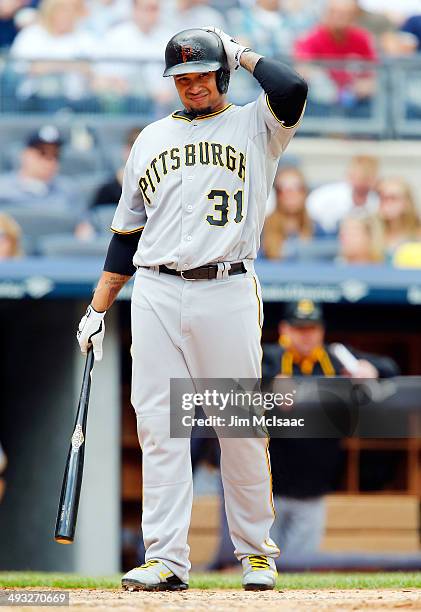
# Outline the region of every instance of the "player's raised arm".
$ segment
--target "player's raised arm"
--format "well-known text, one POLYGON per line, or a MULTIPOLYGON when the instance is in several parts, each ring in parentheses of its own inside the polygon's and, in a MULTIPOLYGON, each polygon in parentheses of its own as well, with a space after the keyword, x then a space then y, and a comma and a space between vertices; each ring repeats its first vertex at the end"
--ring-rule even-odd
POLYGON ((239 44, 226 33, 216 28, 205 28, 212 29, 221 38, 227 57, 230 70, 236 70, 241 66, 250 72, 258 81, 265 93, 265 106, 260 105, 266 125, 274 135, 273 141, 270 148, 275 158, 284 150, 294 134, 293 128, 296 128, 304 112, 308 90, 307 82, 292 68, 280 61, 262 56, 239 44), (285 134, 285 130, 291 131, 285 134))
POLYGON ((104 318, 107 311, 113 304, 120 290, 130 279, 136 271, 133 262, 133 258, 138 246, 139 240, 146 221, 146 215, 135 171, 135 149, 134 146, 126 164, 123 180, 122 193, 113 221, 111 229, 114 233, 109 245, 103 272, 100 278, 92 300, 80 322, 77 333, 77 337, 82 353, 86 354, 88 348, 92 344, 96 361, 102 359, 102 344, 105 332, 104 318))
POLYGON ((267 101, 269 108, 276 119, 286 128, 291 128, 296 126, 300 119, 303 113, 306 101, 308 89, 307 83, 297 72, 287 65, 279 61, 261 56, 247 49, 241 56, 240 62, 241 66, 251 72, 261 85, 267 96, 267 101))

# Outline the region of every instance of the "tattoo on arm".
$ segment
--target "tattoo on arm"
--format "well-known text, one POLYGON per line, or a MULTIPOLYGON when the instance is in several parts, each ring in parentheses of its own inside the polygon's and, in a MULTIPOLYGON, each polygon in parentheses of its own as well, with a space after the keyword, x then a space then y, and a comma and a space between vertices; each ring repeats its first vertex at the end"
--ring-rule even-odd
POLYGON ((252 74, 257 63, 263 56, 256 53, 252 51, 245 51, 241 54, 240 61, 241 66, 247 70, 252 74))
POLYGON ((131 276, 127 276, 106 272, 104 272, 98 284, 92 301, 92 305, 96 311, 102 312, 109 309, 115 300, 122 287, 130 280, 131 276))

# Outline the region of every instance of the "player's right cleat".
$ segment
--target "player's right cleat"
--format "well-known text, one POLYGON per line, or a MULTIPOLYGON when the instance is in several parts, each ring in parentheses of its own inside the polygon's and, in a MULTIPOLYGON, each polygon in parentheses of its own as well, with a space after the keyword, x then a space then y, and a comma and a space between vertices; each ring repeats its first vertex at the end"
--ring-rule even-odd
POLYGON ((122 588, 129 591, 180 591, 188 589, 188 584, 181 581, 162 561, 153 559, 148 561, 144 564, 131 570, 124 575, 122 579, 122 588))
POLYGON ((243 588, 246 590, 273 590, 276 583, 277 572, 274 560, 271 558, 264 555, 249 555, 242 559, 243 571, 243 588))

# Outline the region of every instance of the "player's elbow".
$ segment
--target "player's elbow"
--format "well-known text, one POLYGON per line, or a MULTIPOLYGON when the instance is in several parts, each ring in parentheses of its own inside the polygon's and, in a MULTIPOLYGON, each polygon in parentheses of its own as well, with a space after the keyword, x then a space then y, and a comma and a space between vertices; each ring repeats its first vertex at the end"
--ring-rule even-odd
POLYGON ((292 104, 297 105, 297 107, 303 107, 308 95, 308 84, 298 73, 294 73, 294 75, 289 84, 287 96, 292 104))

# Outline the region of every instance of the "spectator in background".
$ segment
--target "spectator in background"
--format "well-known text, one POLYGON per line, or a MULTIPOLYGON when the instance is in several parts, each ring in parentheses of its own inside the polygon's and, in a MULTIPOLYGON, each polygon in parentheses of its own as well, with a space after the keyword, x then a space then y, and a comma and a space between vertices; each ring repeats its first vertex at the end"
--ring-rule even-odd
POLYGON ((0 175, 0 207, 33 207, 44 208, 48 210, 74 210, 77 200, 70 184, 63 178, 59 176, 60 165, 59 160, 62 140, 58 131, 54 126, 43 126, 36 132, 30 135, 22 153, 18 170, 7 174, 0 175))
POLYGON ((36 6, 38 4, 38 0, 0 0, 0 47, 9 47, 12 43, 17 34, 18 30, 15 20, 16 15, 23 9, 36 6))
MULTIPOLYGON (((23 254, 21 247, 21 229, 14 219, 8 215, 0 212, 0 261, 21 257, 23 254)), ((1 447, 0 449, 0 473, 1 471, 1 447)))
MULTIPOLYGON (((284 438, 271 437, 270 447, 274 500, 276 515, 273 530, 283 554, 295 556, 315 553, 319 548, 325 531, 326 509, 325 495, 334 489, 340 466, 340 439, 284 438)), ((311 376, 324 377, 341 376, 366 379, 395 376, 399 373, 397 365, 391 359, 364 353, 348 348, 358 361, 357 369, 352 373, 346 371, 325 340, 326 330, 321 306, 308 299, 286 304, 283 319, 279 326, 279 340, 277 344, 264 344, 262 368, 264 379, 269 380, 278 377, 292 377, 311 376)), ((288 416, 294 417, 293 407, 288 416)))
POLYGON ((11 48, 11 58, 23 61, 17 64, 17 72, 23 75, 17 89, 17 96, 20 101, 36 103, 40 102, 44 110, 56 110, 64 105, 76 104, 89 97, 90 66, 80 60, 92 59, 97 49, 96 41, 89 33, 79 28, 84 10, 84 0, 42 0, 39 10, 39 18, 37 22, 22 29, 16 38, 11 48), (29 66, 26 61, 32 62, 29 66))
MULTIPOLYGON (((321 23, 305 36, 297 40, 295 46, 295 56, 297 60, 345 60, 349 59, 374 62, 377 58, 374 43, 369 32, 355 25, 357 17, 357 5, 356 0, 328 0, 321 23)), ((313 100, 328 106, 333 103, 339 104, 345 109, 354 114, 359 113, 364 115, 367 111, 367 103, 374 94, 376 89, 375 75, 366 70, 352 71, 341 68, 330 68, 325 71, 315 70, 304 66, 300 69, 310 81, 310 92, 312 79, 320 79, 321 73, 330 80, 317 88, 317 81, 315 82, 313 100), (326 97, 329 90, 329 98, 326 97)))
POLYGON ((121 60, 117 63, 107 62, 97 68, 96 85, 97 92, 110 93, 117 92, 122 95, 132 95, 147 99, 150 95, 164 102, 170 99, 172 92, 170 85, 162 76, 164 68, 163 59, 163 51, 172 34, 162 23, 160 0, 132 0, 132 19, 111 28, 105 36, 102 43, 99 58, 121 60))
MULTIPOLYGON (((121 195, 124 167, 134 143, 141 131, 140 128, 135 127, 128 132, 126 142, 123 148, 122 155, 122 160, 123 164, 119 167, 114 175, 106 182, 99 187, 94 197, 91 205, 91 209, 101 205, 112 205, 116 206, 119 200, 121 195)), ((76 237, 82 240, 90 240, 96 233, 94 225, 89 218, 89 213, 88 217, 79 223, 75 230, 76 237)))
POLYGON ((176 0, 173 4, 173 10, 166 11, 166 25, 171 31, 171 36, 178 31, 186 29, 195 28, 212 25, 225 30, 226 26, 223 14, 210 6, 208 0, 176 0))
POLYGON ((130 17, 132 9, 132 0, 87 0, 87 13, 82 25, 96 36, 102 36, 112 27, 122 22, 127 21, 130 17))
POLYGON ((318 234, 320 228, 316 228, 309 216, 306 209, 306 201, 308 190, 303 173, 296 167, 284 167, 279 170, 275 178, 274 184, 276 195, 276 207, 273 213, 269 215, 265 222, 263 233, 263 251, 266 258, 273 259, 280 259, 286 254, 283 250, 285 241, 292 238, 302 241, 308 241, 314 236, 318 234))
POLYGON ((397 248, 407 242, 421 239, 421 224, 415 201, 410 185, 403 179, 399 177, 383 178, 378 184, 379 205, 378 212, 378 217, 381 223, 384 243, 387 259, 391 260, 397 248))
POLYGON ((292 31, 294 40, 299 36, 302 36, 319 22, 323 13, 326 0, 280 0, 280 7, 282 15, 288 28, 292 31))
POLYGON ((289 55, 293 46, 294 35, 285 18, 281 13, 281 0, 257 0, 251 7, 246 6, 239 9, 235 9, 230 12, 228 18, 230 30, 237 39, 241 40, 242 44, 249 46, 257 52, 263 55, 276 56, 289 55))
POLYGON ((373 264, 382 262, 384 259, 384 251, 381 227, 378 219, 374 216, 354 216, 351 214, 343 219, 340 224, 339 235, 340 246, 338 262, 350 264, 373 264))
POLYGON ((393 259, 393 266, 399 268, 421 268, 421 240, 417 242, 407 242, 396 248, 393 259))
MULTIPOLYGON (((80 0, 42 0, 39 9, 39 18, 38 22, 23 29, 16 38, 11 48, 11 54, 13 58, 25 60, 57 60, 88 59, 94 56, 96 48, 95 39, 79 28, 83 7, 80 0)), ((45 64, 41 72, 56 71, 58 66, 45 64)), ((66 70, 66 64, 60 64, 60 70, 66 70)))
POLYGON ((361 2, 358 2, 358 7, 357 22, 358 26, 367 30, 372 34, 376 42, 376 47, 379 54, 390 56, 404 56, 413 54, 416 46, 415 40, 413 36, 399 31, 395 23, 385 14, 366 10, 361 7, 361 2))
POLYGON ((420 13, 420 0, 359 0, 359 4, 364 10, 385 15, 394 23, 398 26, 401 26, 406 19, 413 15, 420 13))
POLYGON ((348 213, 359 214, 370 214, 376 212, 378 205, 378 196, 375 190, 378 177, 378 160, 370 156, 355 156, 351 161, 348 168, 346 180, 321 186, 312 191, 307 200, 307 210, 313 221, 317 222, 326 233, 337 233, 339 223, 348 213))
POLYGON ((419 13, 410 17, 402 24, 401 31, 408 34, 412 36, 415 44, 415 48, 416 52, 421 53, 421 4, 420 2, 419 13))

